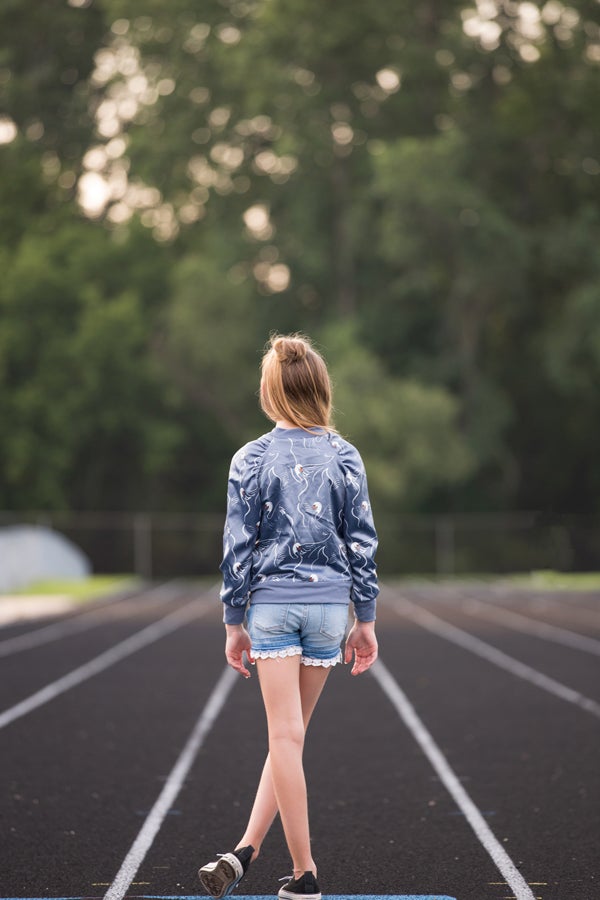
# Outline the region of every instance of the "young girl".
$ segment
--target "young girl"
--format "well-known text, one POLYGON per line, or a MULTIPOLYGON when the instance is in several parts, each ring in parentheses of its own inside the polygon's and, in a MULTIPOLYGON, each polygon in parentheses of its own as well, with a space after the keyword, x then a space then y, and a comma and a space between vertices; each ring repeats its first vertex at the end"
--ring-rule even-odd
POLYGON ((268 726, 269 751, 246 830, 234 850, 203 866, 198 874, 207 892, 218 899, 231 893, 259 854, 263 840, 279 811, 294 873, 279 891, 281 900, 321 900, 310 844, 306 786, 302 760, 305 731, 331 668, 340 661, 350 599, 354 607, 355 621, 346 641, 344 659, 348 664, 354 655, 353 676, 368 670, 378 656, 374 626, 377 583, 374 556, 377 544, 363 463, 356 449, 333 430, 331 422, 331 387, 326 364, 304 336, 274 337, 263 359, 260 398, 262 410, 275 424, 274 430, 247 444, 233 456, 229 477, 222 571, 227 663, 247 679, 251 677, 242 655, 256 663, 268 726))

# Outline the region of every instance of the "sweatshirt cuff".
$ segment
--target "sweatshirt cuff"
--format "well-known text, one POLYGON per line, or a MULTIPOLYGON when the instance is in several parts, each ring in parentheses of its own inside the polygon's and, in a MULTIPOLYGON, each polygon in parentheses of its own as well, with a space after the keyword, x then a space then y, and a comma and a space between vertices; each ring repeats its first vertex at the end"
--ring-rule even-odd
POLYGON ((246 606, 233 606, 224 603, 223 622, 226 624, 236 625, 243 624, 246 610, 246 606))
POLYGON ((368 601, 360 601, 354 603, 354 611, 357 619, 362 622, 368 622, 375 621, 376 617, 376 598, 368 601))

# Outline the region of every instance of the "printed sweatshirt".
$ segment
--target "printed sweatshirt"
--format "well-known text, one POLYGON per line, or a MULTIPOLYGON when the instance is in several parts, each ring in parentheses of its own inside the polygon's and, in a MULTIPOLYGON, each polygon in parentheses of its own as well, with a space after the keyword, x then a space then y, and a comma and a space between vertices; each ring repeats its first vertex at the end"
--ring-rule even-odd
POLYGON ((221 598, 224 604, 224 621, 228 624, 243 623, 247 603, 346 603, 352 600, 356 617, 361 621, 374 621, 378 590, 375 561, 377 538, 369 500, 366 476, 361 457, 353 445, 333 432, 276 428, 245 445, 233 457, 229 473, 226 520, 224 529, 221 598))

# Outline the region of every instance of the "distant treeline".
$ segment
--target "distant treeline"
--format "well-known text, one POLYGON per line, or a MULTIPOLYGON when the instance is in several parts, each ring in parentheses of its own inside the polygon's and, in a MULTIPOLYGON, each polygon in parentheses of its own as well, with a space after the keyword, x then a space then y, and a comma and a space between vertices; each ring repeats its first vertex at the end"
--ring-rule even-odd
POLYGON ((358 445, 368 466, 373 504, 386 518, 397 512, 540 510, 544 512, 600 512, 600 4, 449 2, 273 0, 22 0, 0 8, 0 509, 222 511, 228 458, 241 443, 270 427, 257 408, 259 355, 271 331, 303 330, 312 336, 332 366, 338 428, 358 445))

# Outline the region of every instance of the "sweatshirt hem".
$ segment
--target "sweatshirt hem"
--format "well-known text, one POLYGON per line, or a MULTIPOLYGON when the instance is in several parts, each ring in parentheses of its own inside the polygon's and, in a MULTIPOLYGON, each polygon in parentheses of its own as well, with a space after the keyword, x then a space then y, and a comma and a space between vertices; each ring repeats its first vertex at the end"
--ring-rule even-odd
POLYGON ((251 589, 250 603, 300 603, 305 604, 340 603, 349 604, 351 595, 351 583, 335 581, 295 581, 282 579, 275 582, 257 585, 251 589))

